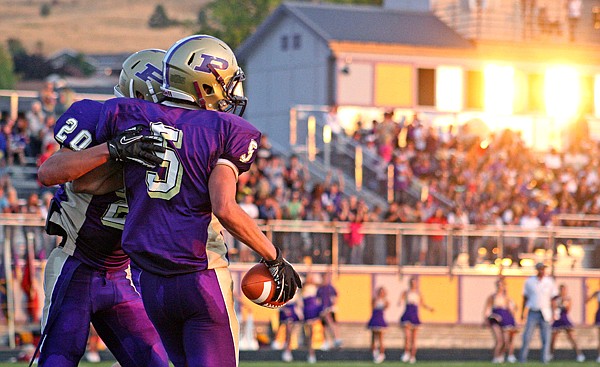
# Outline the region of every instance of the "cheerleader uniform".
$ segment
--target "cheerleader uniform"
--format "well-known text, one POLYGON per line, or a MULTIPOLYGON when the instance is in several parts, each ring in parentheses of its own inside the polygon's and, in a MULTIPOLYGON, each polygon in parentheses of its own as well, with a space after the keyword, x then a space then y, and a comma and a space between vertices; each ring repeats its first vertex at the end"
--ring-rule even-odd
POLYGON ((384 317, 384 312, 386 301, 381 299, 378 299, 375 304, 375 307, 373 308, 371 317, 367 325, 368 329, 378 331, 386 328, 387 324, 384 317))
POLYGON ((552 330, 568 330, 573 329, 573 323, 569 320, 566 307, 564 305, 564 301, 560 296, 557 301, 560 314, 559 318, 552 323, 552 330))
POLYGON ((420 326, 421 322, 418 315, 418 306, 420 303, 420 297, 419 292, 409 291, 406 297, 406 307, 404 312, 400 319, 400 323, 402 326, 407 325, 420 326))
POLYGON ((506 329, 512 329, 516 328, 516 323, 513 315, 509 308, 505 297, 499 297, 498 295, 494 295, 494 298, 491 313, 488 317, 490 324, 498 324, 501 328, 506 329))
POLYGON ((306 322, 315 320, 320 319, 320 315, 322 310, 321 303, 320 299, 317 297, 317 293, 318 287, 312 284, 308 284, 303 287, 302 292, 303 307, 304 321, 306 322))
POLYGON ((279 319, 281 324, 292 323, 298 322, 300 319, 296 311, 296 305, 295 298, 291 300, 279 309, 279 319))

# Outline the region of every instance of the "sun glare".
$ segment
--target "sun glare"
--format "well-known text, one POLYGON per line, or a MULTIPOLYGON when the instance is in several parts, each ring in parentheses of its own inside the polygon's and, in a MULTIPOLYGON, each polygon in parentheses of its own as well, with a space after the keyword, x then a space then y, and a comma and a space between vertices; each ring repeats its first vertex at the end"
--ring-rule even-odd
POLYGON ((439 66, 436 71, 436 106, 439 111, 448 112, 460 112, 463 108, 463 82, 464 78, 462 68, 453 66, 439 66))
POLYGON ((513 114, 515 90, 515 71, 513 67, 508 65, 503 65, 489 64, 484 69, 484 108, 486 112, 501 115, 508 115, 513 114))
POLYGON ((578 115, 581 99, 581 92, 580 77, 578 72, 574 67, 566 66, 553 66, 546 69, 544 88, 546 112, 549 117, 561 119, 568 119, 578 115))

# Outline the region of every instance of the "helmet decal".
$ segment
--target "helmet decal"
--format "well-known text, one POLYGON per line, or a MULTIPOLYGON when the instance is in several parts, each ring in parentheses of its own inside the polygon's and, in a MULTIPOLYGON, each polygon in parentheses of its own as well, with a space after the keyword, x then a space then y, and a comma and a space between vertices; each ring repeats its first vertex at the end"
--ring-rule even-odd
POLYGON ((158 68, 154 65, 150 63, 146 63, 145 65, 145 69, 143 71, 139 71, 135 73, 135 76, 144 81, 150 80, 151 79, 159 83, 163 83, 162 74, 162 70, 158 68))
POLYGON ((211 66, 218 70, 225 70, 230 66, 227 60, 218 57, 205 54, 203 54, 200 56, 203 60, 201 64, 194 67, 194 70, 206 73, 210 73, 212 72, 210 68, 211 66))

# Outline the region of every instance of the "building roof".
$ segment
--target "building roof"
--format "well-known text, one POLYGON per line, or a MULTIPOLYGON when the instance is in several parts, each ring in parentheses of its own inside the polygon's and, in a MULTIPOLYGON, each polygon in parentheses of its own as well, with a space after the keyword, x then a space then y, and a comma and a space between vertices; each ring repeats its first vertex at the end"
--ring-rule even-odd
MULTIPOLYGON (((112 54, 84 54, 84 60, 100 70, 105 69, 120 70, 124 61, 132 54, 130 53, 116 53, 112 54)), ((48 59, 55 67, 61 67, 68 58, 76 58, 81 52, 68 48, 59 51, 49 56, 48 59)))
POLYGON ((474 46, 430 12, 405 11, 373 6, 300 3, 289 2, 281 4, 238 49, 237 53, 241 59, 254 48, 256 42, 263 38, 262 35, 271 30, 283 16, 292 16, 305 25, 326 43, 334 41, 365 43, 373 43, 391 45, 410 45, 428 47, 451 48, 470 48, 474 46))
POLYGON ((115 53, 113 54, 88 54, 87 56, 92 59, 97 67, 101 69, 108 68, 114 70, 121 70, 123 62, 133 53, 115 53))

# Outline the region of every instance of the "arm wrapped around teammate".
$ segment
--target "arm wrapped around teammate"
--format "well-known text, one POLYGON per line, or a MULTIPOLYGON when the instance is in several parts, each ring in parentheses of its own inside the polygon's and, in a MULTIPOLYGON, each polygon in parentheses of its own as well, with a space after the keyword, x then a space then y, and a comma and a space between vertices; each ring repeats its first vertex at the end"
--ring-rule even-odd
POLYGON ((156 153, 164 152, 165 148, 162 144, 164 139, 160 136, 147 136, 142 134, 142 126, 139 125, 126 130, 107 142, 110 158, 119 161, 130 161, 138 163, 151 168, 162 163, 162 158, 158 157, 156 153))
POLYGON ((265 260, 264 257, 261 261, 265 263, 276 284, 276 290, 272 300, 272 302, 280 302, 284 303, 293 298, 296 292, 297 288, 302 288, 302 284, 298 274, 290 263, 282 257, 281 250, 276 245, 277 257, 273 260, 265 260))

